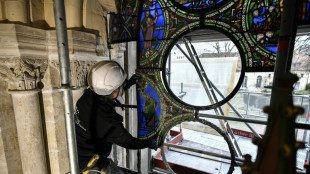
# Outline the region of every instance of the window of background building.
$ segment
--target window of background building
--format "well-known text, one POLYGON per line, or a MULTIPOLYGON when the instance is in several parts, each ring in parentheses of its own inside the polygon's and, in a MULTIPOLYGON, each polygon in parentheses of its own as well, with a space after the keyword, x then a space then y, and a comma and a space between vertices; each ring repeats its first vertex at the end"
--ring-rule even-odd
POLYGON ((242 84, 242 87, 247 87, 247 76, 245 76, 242 84))
POLYGON ((300 82, 296 82, 294 89, 297 90, 299 90, 300 82))
POLYGON ((256 85, 257 88, 260 88, 261 86, 262 80, 262 76, 259 75, 257 78, 256 85))

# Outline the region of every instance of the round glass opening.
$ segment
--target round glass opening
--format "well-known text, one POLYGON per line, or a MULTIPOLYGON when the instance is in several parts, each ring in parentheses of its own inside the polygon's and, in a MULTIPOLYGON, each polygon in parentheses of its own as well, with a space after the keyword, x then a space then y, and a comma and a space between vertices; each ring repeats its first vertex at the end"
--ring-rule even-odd
POLYGON ((202 109, 209 109, 227 102, 238 90, 242 83, 244 73, 242 70, 243 65, 237 46, 225 35, 217 31, 208 29, 203 29, 190 32, 179 39, 172 48, 166 59, 165 83, 168 87, 168 91, 172 93, 175 98, 182 103, 192 106, 199 107, 202 109))

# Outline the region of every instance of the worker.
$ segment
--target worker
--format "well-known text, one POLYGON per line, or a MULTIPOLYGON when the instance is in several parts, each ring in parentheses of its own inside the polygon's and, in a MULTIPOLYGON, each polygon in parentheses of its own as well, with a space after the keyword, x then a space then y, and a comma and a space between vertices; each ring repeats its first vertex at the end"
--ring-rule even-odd
POLYGON ((88 86, 84 93, 77 102, 74 115, 75 119, 75 124, 79 167, 81 172, 98 173, 102 172, 109 173, 122 173, 121 169, 110 159, 108 157, 112 149, 112 143, 128 149, 142 149, 144 148, 157 149, 157 145, 155 140, 142 140, 134 137, 123 127, 123 117, 115 111, 115 107, 120 106, 120 102, 117 101, 117 97, 122 96, 124 90, 125 90, 136 83, 137 76, 133 75, 128 81, 126 74, 122 68, 117 62, 111 61, 101 61, 93 65, 88 74, 87 80, 88 86))

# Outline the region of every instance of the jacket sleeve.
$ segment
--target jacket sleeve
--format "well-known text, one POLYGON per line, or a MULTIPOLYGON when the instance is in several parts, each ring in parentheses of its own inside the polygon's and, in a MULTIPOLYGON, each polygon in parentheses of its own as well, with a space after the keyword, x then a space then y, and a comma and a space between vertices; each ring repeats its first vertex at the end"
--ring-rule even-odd
POLYGON ((119 123, 113 127, 109 133, 109 134, 106 139, 107 142, 114 143, 122 147, 129 149, 141 149, 146 148, 150 146, 151 142, 150 140, 141 140, 132 136, 124 127, 122 123, 119 123))

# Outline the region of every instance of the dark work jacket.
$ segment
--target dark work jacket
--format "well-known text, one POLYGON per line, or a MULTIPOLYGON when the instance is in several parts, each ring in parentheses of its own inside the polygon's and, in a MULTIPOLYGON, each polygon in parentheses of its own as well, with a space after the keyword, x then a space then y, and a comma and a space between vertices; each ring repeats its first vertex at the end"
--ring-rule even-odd
POLYGON ((74 114, 75 118, 75 124, 77 144, 79 163, 80 169, 85 168, 88 162, 94 154, 99 154, 102 158, 109 156, 112 148, 112 144, 114 143, 125 148, 132 149, 140 149, 145 148, 150 146, 150 140, 142 140, 135 138, 124 128, 123 123, 123 117, 115 112, 113 102, 109 102, 101 96, 98 95, 88 88, 77 102, 76 109, 74 114))

